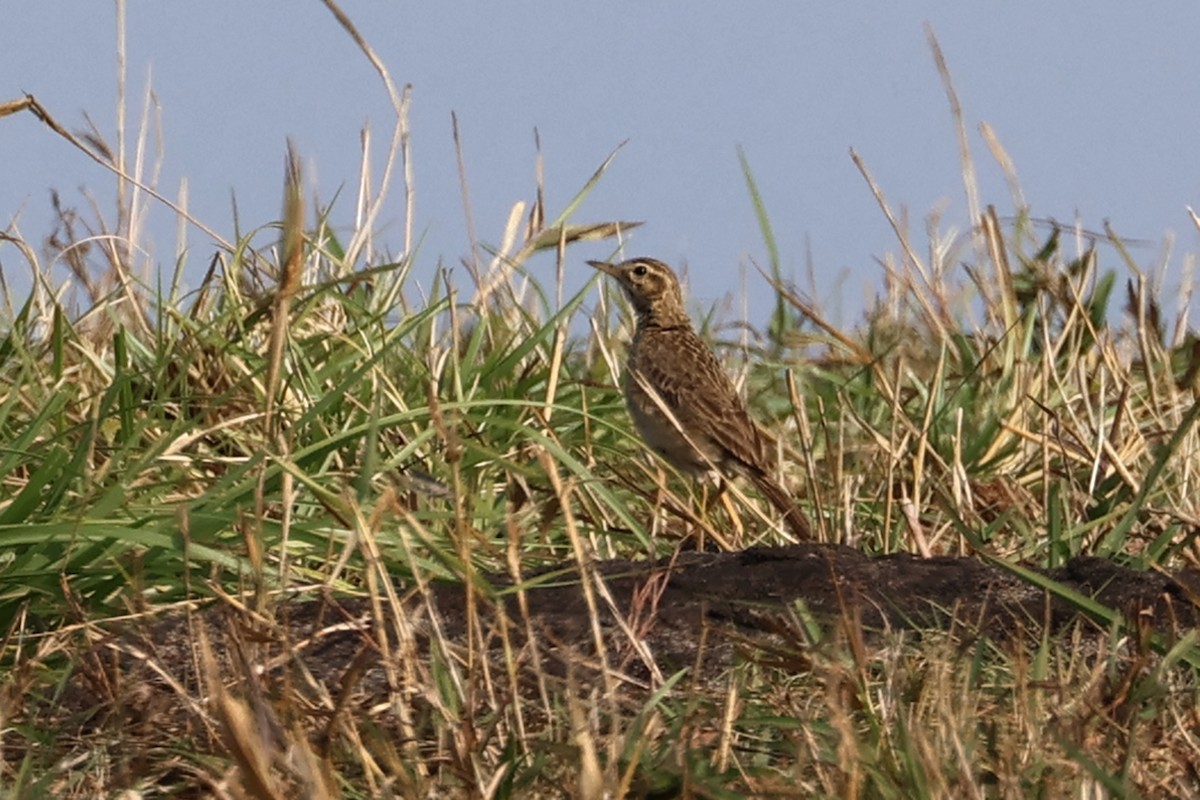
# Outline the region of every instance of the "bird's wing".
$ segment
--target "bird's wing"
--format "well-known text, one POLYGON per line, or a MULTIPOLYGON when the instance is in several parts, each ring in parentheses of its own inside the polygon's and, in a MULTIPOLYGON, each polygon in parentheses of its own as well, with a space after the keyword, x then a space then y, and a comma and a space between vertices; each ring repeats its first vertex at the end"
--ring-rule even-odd
POLYGON ((654 389, 688 434, 708 437, 737 462, 761 469, 766 462, 766 454, 762 435, 749 416, 742 400, 715 355, 692 331, 686 331, 672 337, 662 337, 658 343, 671 356, 667 358, 651 357, 639 359, 635 368, 647 385, 654 389))

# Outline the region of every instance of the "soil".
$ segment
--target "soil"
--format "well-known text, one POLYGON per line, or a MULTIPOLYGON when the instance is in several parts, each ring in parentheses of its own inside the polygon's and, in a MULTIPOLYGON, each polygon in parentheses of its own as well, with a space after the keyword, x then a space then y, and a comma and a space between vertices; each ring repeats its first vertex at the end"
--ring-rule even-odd
POLYGON ((465 653, 468 640, 503 664, 505 637, 519 667, 543 680, 595 672, 601 662, 616 670, 633 695, 684 667, 693 668, 693 680, 712 679, 739 659, 769 657, 772 663, 803 670, 803 648, 831 630, 867 646, 889 631, 907 630, 918 636, 950 629, 963 638, 1036 641, 1043 635, 1084 628, 1102 637, 1113 625, 1102 609, 1091 618, 1058 594, 1067 589, 1125 618, 1137 631, 1175 636, 1200 625, 1200 570, 1188 569, 1174 575, 1133 570, 1096 557, 1077 557, 1057 569, 1039 572, 1063 587, 1054 593, 1014 575, 1011 570, 970 558, 891 555, 871 557, 844 546, 799 544, 726 553, 687 552, 654 563, 619 560, 597 562, 586 592, 577 567, 570 565, 526 576, 519 593, 505 577, 478 588, 470 601, 462 585, 434 585, 429 592, 401 595, 402 615, 374 611, 369 598, 344 597, 294 600, 279 607, 273 623, 226 606, 120 631, 94 643, 72 686, 73 706, 94 722, 109 715, 151 721, 180 708, 180 686, 190 693, 197 684, 196 632, 201 628, 212 642, 222 676, 257 684, 261 675, 301 674, 310 685, 323 684, 333 697, 355 696, 354 706, 384 695, 403 670, 426 664, 431 640, 443 642, 443 654, 465 653), (468 602, 478 623, 469 628, 468 602))

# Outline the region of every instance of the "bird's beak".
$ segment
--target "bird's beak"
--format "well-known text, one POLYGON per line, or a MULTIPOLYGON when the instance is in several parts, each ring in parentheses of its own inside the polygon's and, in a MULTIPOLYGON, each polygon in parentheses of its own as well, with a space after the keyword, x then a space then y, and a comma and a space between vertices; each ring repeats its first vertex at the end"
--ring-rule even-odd
POLYGON ((590 260, 586 262, 594 268, 614 277, 618 277, 618 272, 616 266, 610 263, 601 261, 590 260))

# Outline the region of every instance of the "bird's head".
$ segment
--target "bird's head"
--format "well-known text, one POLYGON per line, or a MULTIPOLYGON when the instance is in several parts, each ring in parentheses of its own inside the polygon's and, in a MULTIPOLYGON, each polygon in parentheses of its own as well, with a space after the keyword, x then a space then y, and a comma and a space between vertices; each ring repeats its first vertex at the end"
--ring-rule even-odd
POLYGON ((680 284, 672 269, 664 263, 652 258, 639 257, 614 264, 601 261, 588 261, 589 265, 613 277, 619 282, 639 315, 645 317, 658 317, 684 315, 685 320, 680 284))

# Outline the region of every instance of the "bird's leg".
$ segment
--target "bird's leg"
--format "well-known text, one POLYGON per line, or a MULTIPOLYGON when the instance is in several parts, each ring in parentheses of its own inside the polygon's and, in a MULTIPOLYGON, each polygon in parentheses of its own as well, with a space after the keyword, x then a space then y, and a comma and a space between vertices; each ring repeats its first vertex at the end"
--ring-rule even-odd
POLYGON ((662 468, 654 465, 655 485, 654 508, 652 531, 658 529, 661 524, 670 519, 668 498, 670 491, 667 485, 667 474, 662 468))
POLYGON ((715 490, 712 498, 708 498, 709 480, 704 480, 702 484, 702 506, 706 520, 710 518, 710 512, 714 501, 719 500, 725 511, 733 530, 733 549, 741 549, 744 535, 744 526, 728 491, 728 483, 724 477, 717 475, 715 479, 715 490))

